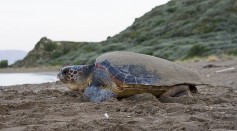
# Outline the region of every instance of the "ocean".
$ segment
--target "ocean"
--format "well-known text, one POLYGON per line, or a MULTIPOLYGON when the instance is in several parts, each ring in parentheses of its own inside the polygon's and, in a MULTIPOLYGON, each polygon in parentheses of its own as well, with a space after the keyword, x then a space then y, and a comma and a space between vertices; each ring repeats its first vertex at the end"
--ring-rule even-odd
POLYGON ((30 84, 37 84, 49 82, 53 82, 57 81, 57 72, 41 72, 39 73, 0 73, 0 86, 9 86, 13 85, 30 84))

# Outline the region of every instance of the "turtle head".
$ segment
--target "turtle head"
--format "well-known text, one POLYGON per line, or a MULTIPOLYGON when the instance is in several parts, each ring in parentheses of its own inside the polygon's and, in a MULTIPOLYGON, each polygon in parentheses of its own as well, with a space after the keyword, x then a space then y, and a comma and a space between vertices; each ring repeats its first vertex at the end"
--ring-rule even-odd
POLYGON ((82 65, 76 65, 74 66, 67 66, 60 69, 59 68, 59 72, 57 76, 59 80, 65 84, 72 90, 76 90, 83 91, 90 82, 89 79, 89 75, 91 71, 90 66, 82 65))

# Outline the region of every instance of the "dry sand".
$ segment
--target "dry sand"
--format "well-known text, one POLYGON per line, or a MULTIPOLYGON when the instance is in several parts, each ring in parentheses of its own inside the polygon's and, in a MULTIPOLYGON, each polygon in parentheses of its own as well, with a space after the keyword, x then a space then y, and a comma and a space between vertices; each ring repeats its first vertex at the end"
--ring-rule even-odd
POLYGON ((68 90, 64 85, 59 82, 34 85, 22 85, 7 87, 0 87, 0 130, 6 131, 10 131, 14 130, 18 131, 23 130, 54 130, 58 131, 63 130, 107 130, 118 131, 122 130, 126 131, 133 130, 133 131, 146 130, 237 130, 237 60, 230 60, 226 61, 221 61, 210 63, 206 62, 186 63, 181 63, 184 65, 189 67, 194 70, 200 72, 202 78, 210 86, 198 86, 199 93, 194 96, 195 100, 191 101, 185 97, 178 98, 184 101, 181 103, 162 103, 156 98, 150 94, 141 94, 120 100, 115 99, 105 102, 99 104, 83 101, 81 94, 68 90), (215 71, 232 68, 233 69, 217 73, 215 71))

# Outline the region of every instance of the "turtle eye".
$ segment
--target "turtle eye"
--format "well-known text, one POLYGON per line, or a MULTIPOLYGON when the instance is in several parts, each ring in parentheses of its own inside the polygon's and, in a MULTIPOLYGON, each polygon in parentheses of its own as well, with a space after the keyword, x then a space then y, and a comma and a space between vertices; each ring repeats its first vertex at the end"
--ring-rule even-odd
POLYGON ((67 75, 69 70, 70 69, 65 68, 67 69, 62 70, 62 75, 67 75))

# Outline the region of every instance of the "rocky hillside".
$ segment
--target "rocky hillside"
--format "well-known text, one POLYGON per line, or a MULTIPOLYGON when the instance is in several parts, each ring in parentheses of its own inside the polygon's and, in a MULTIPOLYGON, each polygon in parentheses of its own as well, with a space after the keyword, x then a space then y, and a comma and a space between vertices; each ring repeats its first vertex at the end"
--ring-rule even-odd
POLYGON ((105 52, 117 50, 124 50, 143 53, 160 57, 171 60, 184 59, 190 58, 196 56, 220 55, 224 54, 233 55, 237 55, 237 0, 173 0, 164 5, 156 7, 142 17, 135 19, 134 23, 126 29, 113 37, 109 37, 104 41, 96 43, 74 42, 56 41, 52 41, 46 38, 42 38, 24 60, 17 63, 13 66, 27 66, 50 65, 77 64, 83 64, 92 62, 95 57, 105 52))

